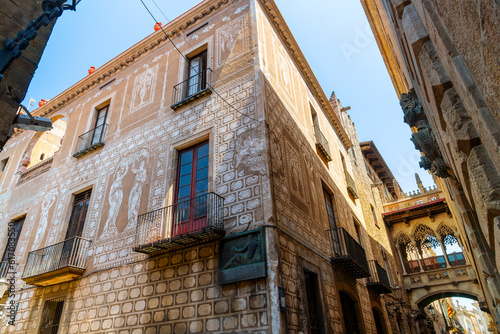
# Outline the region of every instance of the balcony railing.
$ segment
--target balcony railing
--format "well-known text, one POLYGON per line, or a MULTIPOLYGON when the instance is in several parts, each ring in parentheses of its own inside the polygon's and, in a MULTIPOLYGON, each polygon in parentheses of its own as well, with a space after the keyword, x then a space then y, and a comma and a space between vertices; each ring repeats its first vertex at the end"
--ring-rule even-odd
POLYGON ((138 221, 136 235, 136 243, 135 252, 152 253, 167 249, 174 247, 187 246, 197 243, 204 240, 210 240, 224 235, 223 213, 224 199, 213 192, 196 197, 147 213, 138 216, 138 221))
MULTIPOLYGON (((7 278, 10 273, 14 273, 16 272, 17 264, 10 264, 10 266, 8 261, 3 261, 1 262, 0 263, 0 280, 5 279, 7 278)), ((1 299, 1 295, 0 297, 1 299)))
POLYGON ((348 172, 345 172, 345 174, 347 185, 347 189, 349 192, 353 197, 353 198, 358 199, 359 197, 357 191, 357 190, 354 179, 351 176, 348 172))
POLYGON ((317 149, 322 153, 326 161, 330 161, 332 160, 328 141, 326 139, 321 131, 317 125, 314 125, 314 131, 317 149))
POLYGON ((22 278, 26 283, 34 285, 43 286, 56 284, 62 282, 69 281, 81 276, 85 270, 86 255, 91 241, 78 237, 74 237, 64 241, 29 253, 23 273, 22 278))
POLYGON ((190 77, 184 81, 174 86, 173 91, 172 101, 171 108, 175 110, 192 101, 210 93, 211 93, 210 85, 211 83, 211 76, 212 70, 208 68, 190 77))
POLYGON ((370 276, 368 279, 367 286, 380 294, 384 294, 392 292, 392 291, 388 274, 385 269, 384 269, 374 260, 370 260, 372 261, 368 261, 370 276))
POLYGON ((95 150, 103 146, 104 146, 104 142, 108 128, 108 124, 102 124, 87 132, 79 136, 75 152, 73 155, 74 157, 78 158, 95 150))
POLYGON ((19 178, 19 183, 23 183, 32 179, 49 170, 50 170, 53 160, 53 156, 44 160, 29 168, 24 171, 19 173, 20 177, 19 178))
POLYGON ((333 256, 331 260, 333 264, 339 267, 355 278, 361 278, 370 276, 370 273, 365 252, 362 246, 351 237, 347 231, 341 227, 333 228, 329 230, 331 244, 333 249, 333 256))

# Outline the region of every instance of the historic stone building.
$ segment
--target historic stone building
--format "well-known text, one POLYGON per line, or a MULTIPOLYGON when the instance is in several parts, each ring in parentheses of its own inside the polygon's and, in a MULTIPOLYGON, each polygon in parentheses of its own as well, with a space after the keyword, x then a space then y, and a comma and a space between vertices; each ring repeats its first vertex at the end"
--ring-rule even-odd
POLYGON ((472 250, 472 255, 478 267, 478 280, 485 293, 486 301, 498 326, 500 318, 500 280, 499 213, 498 194, 500 190, 500 156, 498 151, 500 136, 499 116, 500 76, 499 55, 500 35, 497 28, 500 24, 500 8, 497 1, 410 0, 361 0, 404 111, 405 122, 412 128, 412 140, 423 155, 420 165, 437 176, 452 214, 458 222, 458 231, 464 245, 472 250))
POLYGON ((403 284, 396 256, 382 219, 384 197, 394 197, 400 190, 390 174, 380 172, 371 178, 354 126, 334 95, 328 100, 272 0, 206 0, 121 54, 35 111, 35 115, 51 118, 55 128, 45 134, 24 130, 9 140, 0 156, 0 231, 3 253, 2 272, 9 290, 0 301, 4 306, 1 333, 128 333, 411 333, 411 318, 397 312, 398 297, 390 295, 392 288, 403 284), (10 304, 16 317, 12 325, 7 325, 10 304))

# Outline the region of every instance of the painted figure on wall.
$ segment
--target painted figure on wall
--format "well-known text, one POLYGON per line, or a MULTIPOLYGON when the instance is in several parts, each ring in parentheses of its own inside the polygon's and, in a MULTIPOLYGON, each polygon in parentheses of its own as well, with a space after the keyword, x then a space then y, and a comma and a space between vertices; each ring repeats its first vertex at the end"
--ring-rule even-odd
POLYGON ((48 221, 49 217, 48 217, 50 209, 54 203, 57 195, 57 189, 52 189, 54 190, 49 191, 46 196, 42 204, 42 209, 38 227, 34 241, 31 249, 37 249, 44 236, 47 229, 48 221))
POLYGON ((147 151, 143 150, 138 160, 139 164, 139 168, 135 168, 135 161, 131 169, 131 170, 136 176, 129 196, 128 209, 128 223, 125 230, 135 227, 138 214, 139 211, 143 185, 147 180, 147 172, 145 166, 149 159, 149 155, 147 151))
POLYGON ((122 182, 123 178, 128 171, 128 166, 127 159, 123 159, 119 164, 117 168, 116 177, 110 188, 109 202, 110 206, 109 208, 108 217, 101 238, 105 236, 109 236, 117 234, 116 222, 122 202, 123 198, 123 186, 122 182))

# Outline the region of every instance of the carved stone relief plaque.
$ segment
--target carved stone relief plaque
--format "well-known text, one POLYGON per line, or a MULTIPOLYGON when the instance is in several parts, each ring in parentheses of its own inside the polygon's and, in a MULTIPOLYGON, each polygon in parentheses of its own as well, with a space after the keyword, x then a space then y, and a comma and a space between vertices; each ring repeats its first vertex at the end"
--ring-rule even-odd
POLYGON ((263 229, 259 228, 251 231, 236 234, 228 236, 221 240, 219 244, 219 284, 224 284, 247 280, 266 276, 266 271, 265 250, 263 229))

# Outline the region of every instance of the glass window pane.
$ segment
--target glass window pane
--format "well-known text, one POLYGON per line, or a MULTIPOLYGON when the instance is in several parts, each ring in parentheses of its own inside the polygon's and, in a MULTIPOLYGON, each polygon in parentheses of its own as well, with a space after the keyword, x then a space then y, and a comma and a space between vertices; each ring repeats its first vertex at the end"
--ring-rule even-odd
POLYGON ((207 213, 207 206, 206 202, 195 206, 195 218, 202 217, 200 216, 205 216, 207 213))
POLYGON ((196 173, 196 180, 199 181, 203 179, 208 178, 208 167, 201 169, 199 169, 196 173))
POLYGON ((197 154, 197 158, 199 158, 203 157, 208 156, 209 152, 209 143, 206 143, 204 144, 198 148, 197 154))
POLYGON ((188 175, 181 176, 179 182, 179 186, 182 187, 188 185, 190 185, 191 181, 191 174, 186 174, 188 175))
POLYGON ((208 166, 208 156, 207 156, 203 158, 202 158, 197 161, 197 168, 198 170, 204 168, 208 166))
POLYGON ((208 188, 208 179, 203 179, 205 180, 198 181, 196 184, 196 194, 201 193, 199 192, 206 191, 208 188))
POLYGON ((181 155, 180 161, 181 159, 181 165, 183 165, 192 162, 192 155, 193 151, 191 150, 180 153, 182 154, 181 155))
POLYGON ((190 195, 191 186, 189 185, 182 187, 179 188, 178 197, 178 199, 183 199, 181 198, 189 197, 190 195))
POLYGON ((190 60, 189 77, 196 75, 199 71, 200 67, 200 59, 201 58, 197 57, 190 60))
POLYGON ((190 163, 183 165, 180 167, 180 173, 181 177, 183 175, 190 174, 192 170, 192 164, 190 163))

